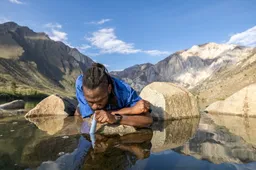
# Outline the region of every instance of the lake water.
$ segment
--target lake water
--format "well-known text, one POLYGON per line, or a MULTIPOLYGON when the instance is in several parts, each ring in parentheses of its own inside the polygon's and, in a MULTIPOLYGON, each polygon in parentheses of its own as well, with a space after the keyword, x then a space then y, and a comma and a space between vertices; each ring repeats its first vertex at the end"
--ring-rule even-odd
POLYGON ((0 169, 8 170, 17 169, 57 169, 61 170, 86 169, 112 169, 116 170, 120 169, 147 170, 155 169, 190 170, 216 170, 220 169, 229 170, 256 170, 256 119, 216 115, 202 114, 201 119, 188 119, 175 121, 155 122, 151 129, 141 129, 140 133, 121 136, 108 137, 100 135, 96 135, 96 143, 92 148, 91 136, 86 133, 88 130, 87 124, 77 117, 57 117, 35 118, 27 120, 21 115, 4 117, 0 118, 0 169))

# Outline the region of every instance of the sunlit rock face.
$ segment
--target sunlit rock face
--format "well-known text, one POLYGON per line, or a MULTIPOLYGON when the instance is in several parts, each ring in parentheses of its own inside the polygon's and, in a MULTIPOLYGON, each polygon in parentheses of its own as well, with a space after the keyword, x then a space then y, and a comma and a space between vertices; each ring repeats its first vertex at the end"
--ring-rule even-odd
POLYGON ((243 116, 248 117, 256 117, 256 84, 252 84, 248 86, 235 93, 223 101, 218 101, 214 103, 213 103, 209 106, 206 109, 207 112, 214 113, 226 114, 243 116))
POLYGON ((51 95, 43 100, 34 108, 28 112, 25 116, 26 117, 34 117, 51 116, 55 116, 60 115, 64 116, 73 115, 75 111, 77 104, 76 102, 66 98, 64 98, 58 95, 51 95))
POLYGON ((159 120, 167 120, 178 119, 195 117, 199 117, 199 111, 198 107, 197 102, 194 96, 184 88, 181 87, 177 85, 171 83, 161 82, 155 82, 148 85, 144 88, 140 94, 141 97, 151 103, 152 112, 151 115, 155 118, 159 120))
MULTIPOLYGON (((112 72, 112 74, 128 82, 134 88, 140 92, 147 84, 157 81, 170 82, 174 82, 185 87, 190 89, 198 85, 203 81, 206 80, 209 82, 211 77, 214 77, 220 70, 225 70, 231 66, 237 64, 245 63, 245 59, 255 54, 255 48, 244 47, 236 45, 226 44, 219 44, 211 42, 212 43, 208 43, 200 45, 195 45, 188 49, 178 51, 165 58, 154 65, 146 63, 147 64, 136 65, 128 68, 122 71, 112 72), (140 69, 146 65, 145 69, 140 69)), ((250 62, 255 61, 255 58, 250 62)))

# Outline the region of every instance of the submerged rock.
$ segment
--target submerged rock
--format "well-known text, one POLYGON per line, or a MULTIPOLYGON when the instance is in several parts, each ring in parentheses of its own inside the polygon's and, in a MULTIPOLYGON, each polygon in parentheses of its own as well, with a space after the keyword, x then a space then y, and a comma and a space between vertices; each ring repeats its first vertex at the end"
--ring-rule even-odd
POLYGON ((148 85, 144 88, 140 94, 140 96, 144 99, 148 101, 152 104, 151 109, 152 107, 152 111, 151 115, 155 118, 159 119, 160 120, 167 120, 178 119, 195 117, 199 117, 199 110, 196 99, 192 94, 185 89, 177 85, 171 83, 163 82, 155 82, 148 85))
POLYGON ((235 93, 223 101, 218 101, 214 103, 213 103, 204 110, 210 113, 217 113, 234 115, 247 116, 252 117, 256 117, 256 83, 246 87, 235 93))
POLYGON ((13 101, 8 103, 2 104, 0 105, 0 109, 12 110, 15 109, 24 109, 25 103, 23 100, 15 100, 13 101))
POLYGON ((73 115, 76 109, 77 103, 74 101, 70 99, 61 97, 62 96, 55 95, 51 95, 43 100, 34 108, 28 112, 25 116, 26 117, 35 117, 57 115, 64 115, 68 116, 69 115, 73 115))

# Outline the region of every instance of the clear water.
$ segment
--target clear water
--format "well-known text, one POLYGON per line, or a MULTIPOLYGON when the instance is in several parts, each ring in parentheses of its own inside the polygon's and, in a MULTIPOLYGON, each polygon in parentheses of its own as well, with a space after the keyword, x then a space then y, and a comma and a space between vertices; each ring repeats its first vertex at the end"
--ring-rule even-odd
POLYGON ((90 135, 85 133, 88 129, 87 124, 77 117, 57 117, 35 118, 27 120, 22 115, 10 116, 0 118, 0 169, 8 170, 17 169, 59 169, 63 170, 84 169, 130 169, 149 170, 153 169, 192 170, 196 169, 203 170, 209 169, 214 170, 222 169, 227 170, 238 170, 256 169, 256 150, 254 141, 256 141, 254 135, 256 123, 256 119, 251 118, 227 117, 223 116, 217 117, 213 117, 203 114, 201 119, 189 119, 176 121, 156 122, 152 129, 141 129, 140 133, 121 136, 108 137, 100 135, 95 135, 96 139, 95 148, 92 147, 90 135), (240 122, 241 126, 239 126, 234 122, 240 122), (225 120, 232 125, 226 124, 225 120))

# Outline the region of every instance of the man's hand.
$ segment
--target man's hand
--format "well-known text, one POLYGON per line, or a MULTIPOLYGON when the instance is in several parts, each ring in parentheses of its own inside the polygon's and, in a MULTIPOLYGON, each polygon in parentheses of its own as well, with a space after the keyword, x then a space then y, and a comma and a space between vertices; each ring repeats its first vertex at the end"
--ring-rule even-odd
POLYGON ((116 122, 115 116, 108 112, 104 110, 96 110, 95 113, 96 118, 97 122, 104 123, 108 123, 112 124, 116 122))
POLYGON ((150 103, 148 101, 144 100, 141 100, 137 102, 132 108, 132 114, 139 114, 148 112, 150 108, 150 103))

